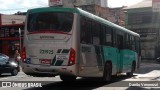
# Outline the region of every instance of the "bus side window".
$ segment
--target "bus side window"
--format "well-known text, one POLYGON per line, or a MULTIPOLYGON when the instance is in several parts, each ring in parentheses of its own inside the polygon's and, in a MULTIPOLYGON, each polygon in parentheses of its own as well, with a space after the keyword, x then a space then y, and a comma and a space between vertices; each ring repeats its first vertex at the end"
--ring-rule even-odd
POLYGON ((126 49, 130 49, 130 35, 127 34, 126 39, 126 49))
POLYGON ((124 45, 123 42, 124 42, 123 39, 124 41, 123 37, 124 39, 123 35, 117 34, 117 48, 120 49, 124 49, 124 45))
POLYGON ((132 50, 136 51, 136 43, 134 42, 136 42, 134 37, 132 35, 132 42, 131 40, 132 44, 132 50))
POLYGON ((105 41, 106 39, 105 44, 105 45, 110 46, 112 46, 112 29, 110 27, 106 27, 106 33, 105 31, 106 36, 105 39, 106 37, 105 41))
POLYGON ((136 51, 140 56, 141 54, 141 50, 140 43, 140 39, 136 37, 135 39, 136 43, 136 51))
POLYGON ((127 34, 125 32, 124 39, 124 49, 127 49, 127 34))
POLYGON ((105 33, 106 27, 103 25, 101 25, 100 36, 100 44, 103 45, 105 44, 105 33))
POLYGON ((95 23, 92 24, 94 28, 92 29, 93 43, 95 45, 99 45, 100 43, 100 35, 99 37, 100 33, 99 35, 100 31, 100 24, 98 23, 93 22, 95 23))
POLYGON ((84 44, 91 44, 92 43, 92 39, 91 26, 91 21, 90 20, 85 18, 86 17, 81 17, 80 26, 80 42, 84 44))
POLYGON ((138 39, 138 43, 139 49, 138 47, 139 55, 141 55, 141 44, 140 39, 138 39))
POLYGON ((112 35, 112 45, 113 47, 117 47, 117 38, 118 36, 116 31, 118 31, 116 29, 112 29, 111 31, 112 35))

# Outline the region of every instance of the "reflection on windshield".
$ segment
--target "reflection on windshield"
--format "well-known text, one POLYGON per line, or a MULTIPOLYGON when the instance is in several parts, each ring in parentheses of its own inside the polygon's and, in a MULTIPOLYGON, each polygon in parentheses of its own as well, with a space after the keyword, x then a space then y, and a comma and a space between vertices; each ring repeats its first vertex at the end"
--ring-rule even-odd
POLYGON ((73 13, 63 12, 64 13, 60 12, 45 12, 41 13, 37 13, 31 14, 28 16, 28 26, 27 28, 29 32, 37 31, 48 30, 53 30, 65 32, 69 32, 72 28, 73 20, 73 13))
POLYGON ((0 56, 0 63, 4 63, 7 62, 7 58, 3 57, 5 56, 0 56))

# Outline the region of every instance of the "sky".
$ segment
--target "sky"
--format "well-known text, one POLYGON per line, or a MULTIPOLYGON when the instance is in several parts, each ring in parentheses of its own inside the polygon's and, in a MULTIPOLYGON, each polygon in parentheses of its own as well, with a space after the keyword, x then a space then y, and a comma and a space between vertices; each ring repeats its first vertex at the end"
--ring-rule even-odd
MULTIPOLYGON (((47 7, 48 5, 48 0, 0 0, 0 5, 1 3, 0 8, 0 13, 5 14, 11 14, 15 13, 19 11, 22 12, 26 12, 28 9, 42 7, 47 7)), ((108 6, 111 7, 117 7, 126 6, 130 6, 137 3, 143 1, 141 0, 108 0, 108 6)))

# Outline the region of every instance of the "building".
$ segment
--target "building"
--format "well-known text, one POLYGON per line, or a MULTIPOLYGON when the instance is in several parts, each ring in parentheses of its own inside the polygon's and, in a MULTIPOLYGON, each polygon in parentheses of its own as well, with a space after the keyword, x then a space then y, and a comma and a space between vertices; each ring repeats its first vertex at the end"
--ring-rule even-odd
POLYGON ((142 59, 147 59, 152 60, 159 56, 160 56, 160 43, 159 39, 160 21, 160 12, 159 14, 160 8, 158 11, 154 11, 158 9, 156 8, 155 10, 155 5, 156 7, 158 6, 153 3, 158 4, 158 2, 160 7, 160 0, 145 0, 132 6, 126 8, 126 25, 125 23, 126 27, 127 28, 131 30, 140 34, 141 38, 141 53, 142 59))
POLYGON ((108 1, 109 0, 62 0, 62 3, 64 7, 80 7, 86 5, 98 5, 102 7, 108 7, 108 3, 107 5, 108 1))
POLYGON ((0 53, 6 54, 7 55, 11 57, 13 57, 14 53, 16 49, 20 51, 20 43, 21 45, 20 39, 22 39, 22 35, 24 34, 22 34, 24 30, 24 26, 25 16, 23 15, 6 15, 0 14, 0 53), (21 32, 20 34, 19 30, 20 28, 21 32))
MULTIPOLYGON (((6 15, 0 14, 0 53, 3 53, 10 56, 11 58, 14 54, 14 52, 17 48, 20 52, 20 44, 21 44, 20 40, 22 40, 23 36, 20 36, 19 29, 21 29, 21 35, 23 35, 24 27, 25 16, 26 12, 17 12, 16 14, 12 15, 6 15)), ((83 9, 94 14, 99 16, 112 22, 118 24, 122 26, 124 26, 124 13, 123 8, 125 7, 115 8, 109 8, 107 3, 109 2, 106 0, 49 0, 49 5, 51 6, 55 6, 72 7, 78 7, 83 9)))
POLYGON ((124 22, 125 20, 124 16, 125 16, 123 9, 125 7, 113 8, 109 8, 108 5, 108 0, 49 0, 49 6, 56 6, 69 7, 73 8, 74 7, 78 7, 91 13, 101 17, 112 22, 122 26, 124 26, 124 22))

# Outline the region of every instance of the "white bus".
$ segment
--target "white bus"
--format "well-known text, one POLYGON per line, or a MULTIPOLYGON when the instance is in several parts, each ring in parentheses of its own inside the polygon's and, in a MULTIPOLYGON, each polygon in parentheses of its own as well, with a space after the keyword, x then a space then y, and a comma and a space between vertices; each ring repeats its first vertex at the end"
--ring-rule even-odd
POLYGON ((101 77, 105 81, 111 81, 111 75, 115 75, 121 73, 127 73, 127 75, 133 75, 133 73, 137 68, 139 64, 140 58, 140 38, 138 34, 119 26, 101 18, 78 8, 72 8, 50 7, 46 8, 42 8, 32 9, 27 12, 27 16, 26 20, 24 38, 24 44, 22 54, 23 61, 22 68, 23 72, 30 75, 51 74, 60 75, 60 78, 65 81, 70 80, 74 80, 78 77, 101 77))

